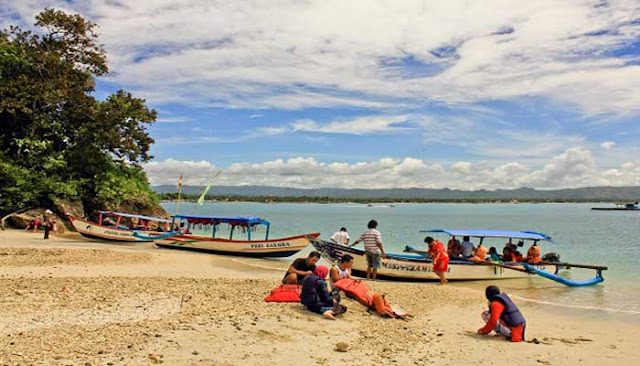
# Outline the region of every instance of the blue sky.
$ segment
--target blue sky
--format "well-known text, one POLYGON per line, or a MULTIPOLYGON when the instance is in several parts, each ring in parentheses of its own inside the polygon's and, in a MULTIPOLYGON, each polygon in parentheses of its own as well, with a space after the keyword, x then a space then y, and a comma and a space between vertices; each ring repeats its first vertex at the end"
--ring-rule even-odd
POLYGON ((35 1, 16 1, 0 12, 0 24, 29 25, 37 12, 47 5, 82 14, 100 25, 101 39, 109 53, 111 74, 98 80, 96 96, 102 98, 121 87, 144 99, 159 112, 158 122, 148 129, 157 142, 152 149, 154 160, 145 167, 153 184, 171 183, 182 173, 188 183, 199 184, 221 168, 220 184, 266 184, 303 187, 446 187, 467 189, 532 187, 551 188, 597 185, 640 185, 639 139, 640 135, 640 3, 619 1, 562 1, 540 0, 527 5, 519 1, 472 2, 462 1, 381 1, 373 3, 364 1, 242 1, 219 4, 198 0, 170 1, 35 1))

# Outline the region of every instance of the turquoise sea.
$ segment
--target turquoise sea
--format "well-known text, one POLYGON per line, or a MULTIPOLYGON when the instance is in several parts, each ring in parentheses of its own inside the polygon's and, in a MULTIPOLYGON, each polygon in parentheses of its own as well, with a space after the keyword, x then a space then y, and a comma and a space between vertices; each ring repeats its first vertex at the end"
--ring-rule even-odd
MULTIPOLYGON (((194 214, 228 216, 258 216, 271 222, 271 238, 321 231, 323 238, 327 239, 343 225, 353 238, 357 237, 371 218, 377 220, 386 250, 390 252, 402 252, 405 245, 423 247, 424 234, 420 230, 438 228, 524 230, 542 232, 552 237, 557 244, 542 243, 542 253, 557 252, 563 261, 574 263, 608 265, 610 270, 604 272, 605 282, 594 287, 572 288, 541 278, 493 281, 504 290, 521 298, 555 309, 596 317, 616 316, 640 321, 640 277, 638 273, 640 262, 640 212, 591 211, 590 207, 603 204, 417 204, 375 205, 371 208, 361 204, 272 204, 250 203, 208 203, 200 207, 190 203, 181 203, 178 208, 181 214, 194 214)), ((577 280, 593 277, 596 271, 573 268, 563 275, 577 280)), ((483 289, 489 281, 456 283, 452 285, 483 289)), ((495 246, 500 251, 505 241, 487 241, 484 245, 495 246)), ((173 215, 176 211, 176 203, 163 203, 164 207, 173 215)), ((447 236, 436 236, 446 244, 447 236)))

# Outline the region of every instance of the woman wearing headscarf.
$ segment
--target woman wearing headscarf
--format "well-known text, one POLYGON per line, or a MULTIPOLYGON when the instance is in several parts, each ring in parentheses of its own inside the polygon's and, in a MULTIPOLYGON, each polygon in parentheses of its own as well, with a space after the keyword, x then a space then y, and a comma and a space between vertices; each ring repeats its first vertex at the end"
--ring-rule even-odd
POLYGON ((328 268, 324 266, 317 266, 312 275, 306 276, 302 282, 301 303, 306 306, 308 310, 320 314, 329 319, 336 320, 335 316, 340 314, 347 310, 346 308, 338 304, 337 300, 331 298, 325 280, 329 272, 328 268))

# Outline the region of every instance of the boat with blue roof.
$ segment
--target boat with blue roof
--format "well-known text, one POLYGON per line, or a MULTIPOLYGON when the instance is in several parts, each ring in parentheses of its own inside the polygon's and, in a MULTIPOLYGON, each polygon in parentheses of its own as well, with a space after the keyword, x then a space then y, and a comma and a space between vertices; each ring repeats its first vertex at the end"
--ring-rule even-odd
MULTIPOLYGON (((258 217, 231 217, 184 215, 173 215, 171 227, 182 227, 179 231, 168 233, 154 239, 154 243, 162 248, 178 249, 217 254, 251 257, 287 257, 293 255, 308 246, 310 239, 319 237, 320 233, 305 234, 282 238, 269 239, 270 222, 258 217), (233 237, 240 231, 247 237, 240 240, 233 237), (258 228, 264 228, 264 236, 257 237, 258 228), (228 237, 220 237, 221 233, 228 231, 228 237), (207 236, 200 233, 209 232, 207 236)), ((143 233, 137 233, 136 236, 145 239, 150 239, 143 233)))
MULTIPOLYGON (((554 260, 542 260, 535 263, 491 261, 474 261, 461 258, 450 258, 446 278, 451 281, 489 280, 527 278, 533 276, 540 276, 570 286, 586 286, 604 282, 602 271, 607 270, 607 266, 598 266, 575 264, 560 262, 558 257, 554 260), (558 273, 562 270, 576 267, 596 270, 596 277, 581 281, 573 280, 562 276, 558 273)), ((440 281, 433 269, 433 263, 426 251, 417 250, 410 246, 406 246, 405 253, 389 254, 381 260, 381 268, 378 269, 377 278, 381 279, 401 281, 440 281)), ((532 244, 547 243, 553 243, 552 237, 542 233, 526 231, 477 230, 435 229, 420 231, 427 235, 437 237, 441 235, 446 235, 452 240, 466 236, 476 241, 476 245, 481 243, 487 247, 493 246, 498 247, 515 241, 532 244)), ((366 256, 364 250, 319 239, 313 237, 310 242, 330 264, 337 264, 343 255, 348 254, 355 258, 352 273, 356 276, 365 277, 367 265, 366 256)), ((449 241, 443 240, 444 244, 449 241)))

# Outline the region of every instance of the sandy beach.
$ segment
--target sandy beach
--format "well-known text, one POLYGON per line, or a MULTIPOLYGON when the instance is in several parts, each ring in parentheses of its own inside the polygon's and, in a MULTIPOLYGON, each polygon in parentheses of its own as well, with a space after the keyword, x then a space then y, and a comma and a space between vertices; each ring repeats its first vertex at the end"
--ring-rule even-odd
POLYGON ((481 291, 460 286, 382 282, 367 283, 372 290, 386 293, 390 301, 400 305, 415 316, 408 321, 384 319, 367 312, 363 306, 349 299, 342 301, 350 309, 340 320, 333 322, 308 312, 300 304, 266 304, 263 299, 270 289, 278 285, 287 264, 280 261, 239 258, 157 249, 152 244, 118 245, 87 241, 74 234, 45 241, 40 233, 0 230, 0 286, 2 313, 0 321, 0 365, 148 365, 161 363, 171 365, 339 365, 385 364, 414 365, 434 364, 443 365, 478 364, 558 365, 577 364, 593 365, 630 364, 640 357, 638 324, 624 323, 606 315, 590 318, 562 315, 544 306, 519 302, 528 322, 527 339, 539 339, 541 344, 527 343, 511 344, 500 337, 476 335, 475 331, 483 325, 479 315, 486 305, 481 291), (337 342, 348 343, 347 353, 335 350, 337 342))

